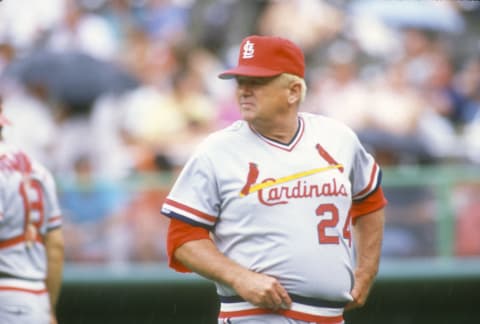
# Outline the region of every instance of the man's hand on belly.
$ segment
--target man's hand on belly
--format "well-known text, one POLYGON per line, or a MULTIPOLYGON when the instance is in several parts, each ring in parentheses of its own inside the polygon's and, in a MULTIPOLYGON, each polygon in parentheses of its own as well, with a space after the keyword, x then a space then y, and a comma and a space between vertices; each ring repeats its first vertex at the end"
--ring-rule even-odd
POLYGON ((254 272, 247 270, 234 282, 233 287, 240 296, 245 300, 259 307, 270 309, 275 311, 281 309, 290 309, 292 301, 284 287, 274 278, 264 274, 254 272))

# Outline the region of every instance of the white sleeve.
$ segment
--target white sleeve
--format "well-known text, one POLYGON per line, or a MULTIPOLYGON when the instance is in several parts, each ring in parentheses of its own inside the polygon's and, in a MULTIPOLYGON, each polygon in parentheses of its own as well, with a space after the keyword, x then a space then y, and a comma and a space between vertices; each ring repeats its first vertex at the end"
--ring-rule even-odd
POLYGON ((374 159, 372 155, 367 152, 355 135, 355 141, 354 145, 356 146, 353 161, 353 165, 351 173, 352 185, 352 196, 354 201, 362 200, 375 191, 381 183, 381 172, 380 168, 374 159))
POLYGON ((167 216, 175 218, 186 222, 195 226, 200 226, 205 228, 211 230, 215 224, 220 208, 220 197, 213 166, 210 160, 203 154, 195 154, 186 164, 183 169, 162 206, 162 213, 167 216))

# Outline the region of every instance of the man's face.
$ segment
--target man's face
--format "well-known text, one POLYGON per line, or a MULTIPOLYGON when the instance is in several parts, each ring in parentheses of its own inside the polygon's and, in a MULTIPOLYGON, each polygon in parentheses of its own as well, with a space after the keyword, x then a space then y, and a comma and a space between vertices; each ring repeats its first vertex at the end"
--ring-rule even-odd
POLYGON ((251 122, 266 120, 270 120, 277 115, 286 112, 288 105, 287 100, 288 92, 288 86, 283 78, 279 76, 271 77, 252 77, 236 76, 237 88, 236 92, 239 105, 240 111, 244 120, 251 122))

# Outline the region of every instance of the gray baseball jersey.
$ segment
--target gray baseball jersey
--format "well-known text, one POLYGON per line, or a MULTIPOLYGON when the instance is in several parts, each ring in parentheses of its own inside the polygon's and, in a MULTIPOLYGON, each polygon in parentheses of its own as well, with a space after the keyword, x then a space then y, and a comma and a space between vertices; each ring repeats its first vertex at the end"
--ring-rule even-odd
MULTIPOLYGON (((307 321, 317 321, 326 320, 333 323, 342 322, 343 307, 352 297, 354 259, 350 228, 352 200, 359 200, 374 192, 380 183, 381 173, 372 156, 366 152, 353 132, 341 123, 325 117, 306 113, 299 113, 298 131, 290 143, 283 144, 262 136, 244 121, 238 121, 226 128, 210 135, 198 148, 182 171, 163 205, 162 212, 166 215, 210 230, 215 244, 222 253, 249 269, 276 277, 293 299, 292 309, 283 311, 284 316, 307 321)), ((220 318, 260 314, 264 311, 239 298, 230 287, 216 283, 221 302, 220 318)))
POLYGON ((48 231, 61 226, 61 213, 57 197, 55 182, 50 172, 37 162, 18 149, 5 143, 0 143, 0 290, 8 290, 8 289, 39 293, 46 290, 44 282, 46 277, 47 265, 45 248, 42 242, 42 238, 48 231))

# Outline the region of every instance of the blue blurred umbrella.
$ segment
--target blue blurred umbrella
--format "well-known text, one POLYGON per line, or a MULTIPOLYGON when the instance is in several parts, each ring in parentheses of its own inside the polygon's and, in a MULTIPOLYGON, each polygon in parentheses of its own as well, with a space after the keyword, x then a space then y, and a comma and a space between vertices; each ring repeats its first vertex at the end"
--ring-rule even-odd
POLYGON ((50 97, 58 100, 72 109, 88 110, 99 96, 110 93, 117 94, 136 88, 140 84, 138 80, 120 66, 108 61, 102 61, 84 53, 74 52, 63 53, 43 51, 15 61, 8 66, 5 72, 5 76, 15 78, 27 86, 41 86, 46 89, 50 97))
POLYGON ((418 0, 406 1, 394 1, 364 0, 362 1, 353 1, 349 8, 351 14, 355 15, 360 15, 378 18, 388 25, 398 28, 415 28, 440 32, 444 32, 457 34, 462 32, 465 26, 465 22, 461 14, 451 7, 442 1, 422 1, 418 0))

